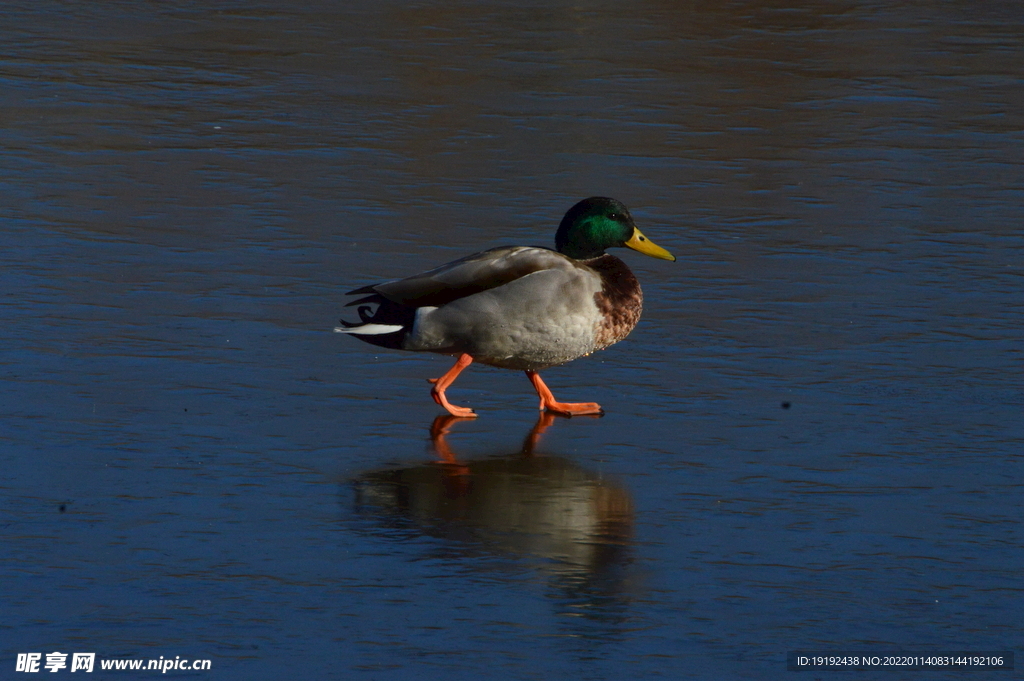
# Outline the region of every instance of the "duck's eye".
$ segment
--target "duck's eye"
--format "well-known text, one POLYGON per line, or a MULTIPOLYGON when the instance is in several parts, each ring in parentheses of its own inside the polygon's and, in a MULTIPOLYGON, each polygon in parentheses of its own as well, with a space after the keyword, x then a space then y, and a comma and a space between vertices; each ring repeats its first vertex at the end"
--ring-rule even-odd
POLYGON ((620 214, 616 213, 610 213, 608 217, 613 220, 620 220, 622 216, 620 214))

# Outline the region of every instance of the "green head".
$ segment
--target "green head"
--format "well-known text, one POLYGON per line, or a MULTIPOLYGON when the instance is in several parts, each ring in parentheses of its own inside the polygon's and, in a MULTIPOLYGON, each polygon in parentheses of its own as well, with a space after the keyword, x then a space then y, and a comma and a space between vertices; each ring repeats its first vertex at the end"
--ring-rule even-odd
POLYGON ((607 248, 626 246, 651 256, 674 261, 675 257, 665 250, 649 241, 637 228, 627 208, 619 201, 604 197, 592 197, 579 202, 568 211, 561 222, 555 238, 558 252, 578 260, 588 259, 602 256, 607 248))

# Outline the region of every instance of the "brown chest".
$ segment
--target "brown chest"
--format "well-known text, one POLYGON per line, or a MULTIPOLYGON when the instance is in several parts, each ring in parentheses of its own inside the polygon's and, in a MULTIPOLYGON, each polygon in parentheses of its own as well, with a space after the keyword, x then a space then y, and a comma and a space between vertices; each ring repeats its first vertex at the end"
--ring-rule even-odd
POLYGON ((587 266, 599 273, 602 281, 602 290, 595 294, 595 303, 601 315, 595 329, 595 349, 602 349, 625 338, 637 324, 642 311, 643 295, 639 282, 624 262, 613 256, 607 254, 586 262, 587 266))

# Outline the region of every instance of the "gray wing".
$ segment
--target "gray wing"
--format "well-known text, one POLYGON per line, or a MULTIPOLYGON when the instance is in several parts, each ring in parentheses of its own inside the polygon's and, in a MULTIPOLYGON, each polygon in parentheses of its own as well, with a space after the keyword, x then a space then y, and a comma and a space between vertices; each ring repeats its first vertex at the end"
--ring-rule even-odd
POLYGON ((574 270, 579 266, 567 257, 553 250, 536 247, 513 247, 495 248, 462 258, 426 272, 404 279, 366 287, 351 292, 351 294, 365 294, 376 293, 394 302, 415 307, 440 306, 477 293, 502 286, 534 272, 551 269, 574 270))

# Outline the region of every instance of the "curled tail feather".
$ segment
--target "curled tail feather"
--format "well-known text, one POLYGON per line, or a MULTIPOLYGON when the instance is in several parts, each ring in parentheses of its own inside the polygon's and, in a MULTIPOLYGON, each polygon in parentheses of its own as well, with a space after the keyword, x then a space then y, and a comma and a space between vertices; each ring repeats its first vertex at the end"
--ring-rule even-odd
MULTIPOLYGON (((379 294, 372 294, 349 303, 345 307, 358 305, 357 311, 360 322, 349 322, 343 319, 339 320, 342 326, 335 327, 334 331, 351 335, 370 344, 391 348, 401 348, 403 340, 411 329, 415 318, 415 308, 391 301, 379 294)), ((368 293, 366 288, 351 292, 354 294, 368 293)))

